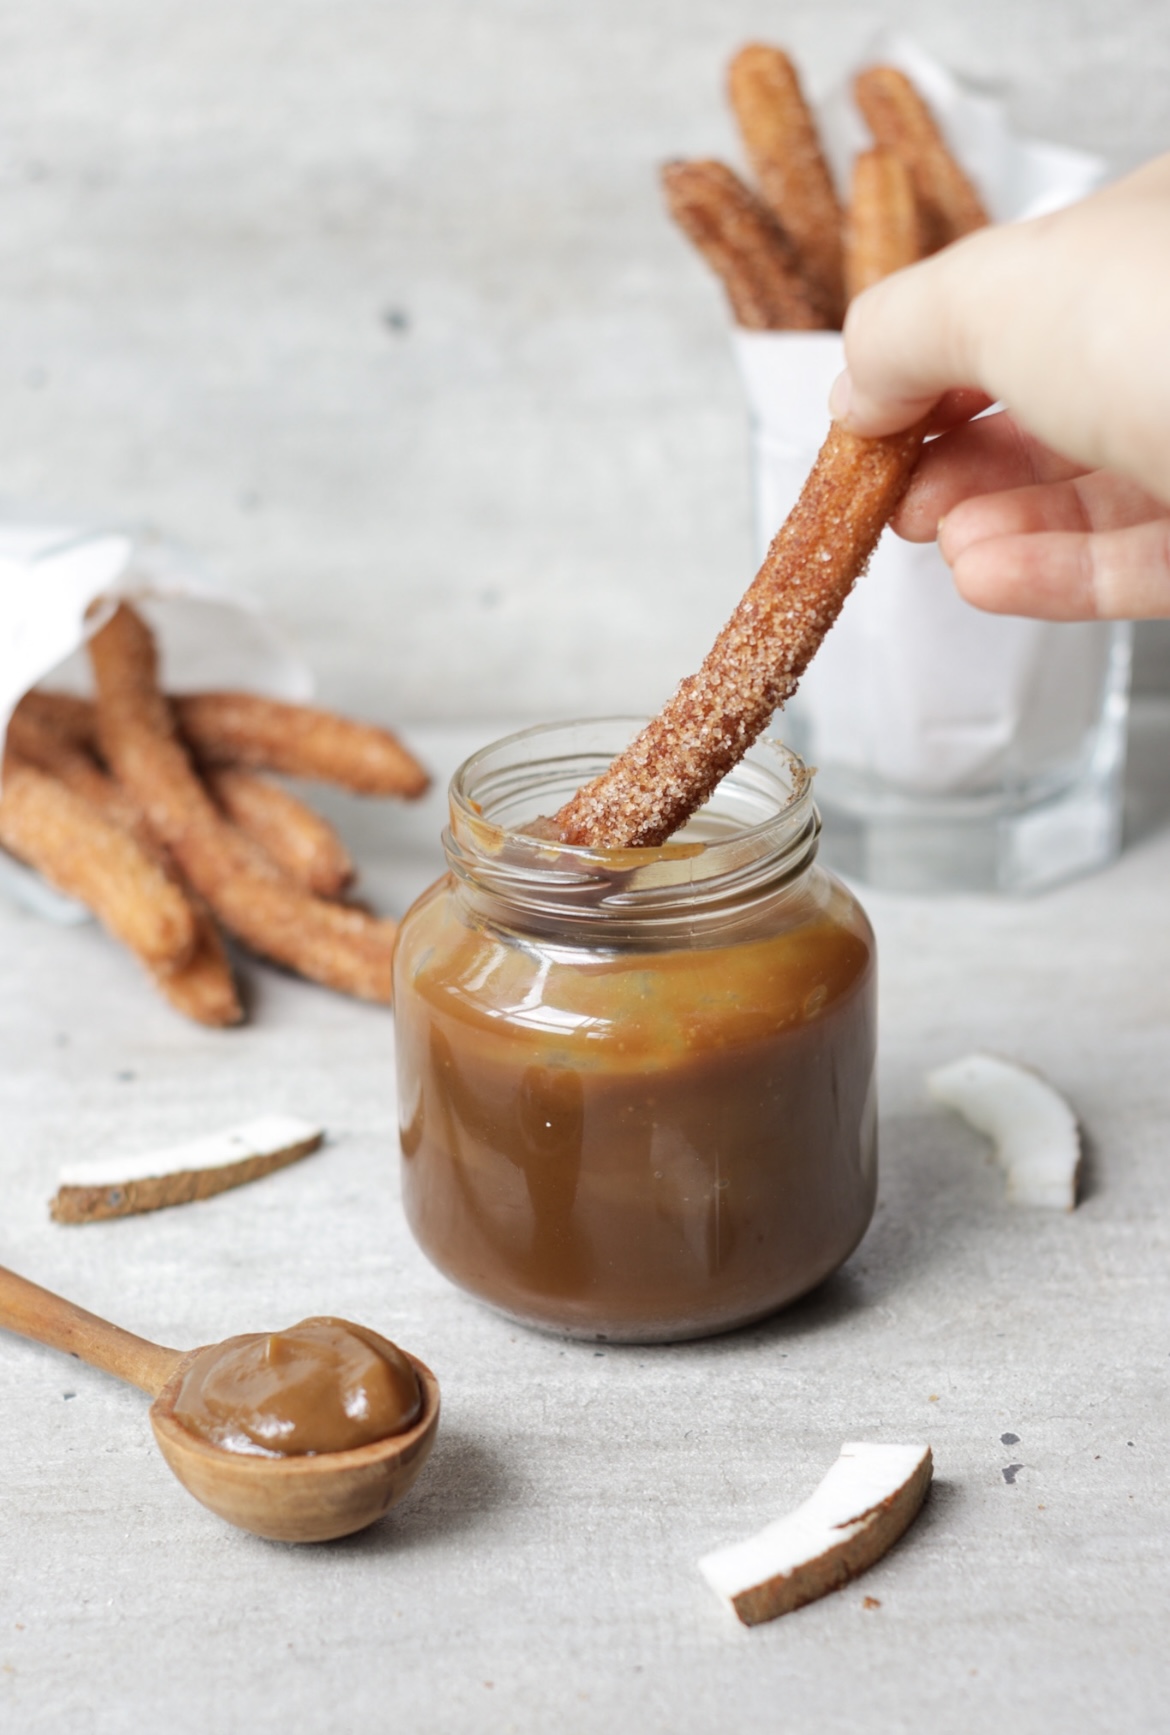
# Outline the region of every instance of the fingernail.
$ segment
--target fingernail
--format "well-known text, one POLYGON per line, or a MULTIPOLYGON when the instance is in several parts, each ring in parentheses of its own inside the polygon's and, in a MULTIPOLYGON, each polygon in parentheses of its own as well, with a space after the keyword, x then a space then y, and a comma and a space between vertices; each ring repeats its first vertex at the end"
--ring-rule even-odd
POLYGON ((832 386, 829 398, 830 414, 834 420, 843 421, 847 419, 852 402, 853 392, 851 377, 847 370, 839 374, 832 386))

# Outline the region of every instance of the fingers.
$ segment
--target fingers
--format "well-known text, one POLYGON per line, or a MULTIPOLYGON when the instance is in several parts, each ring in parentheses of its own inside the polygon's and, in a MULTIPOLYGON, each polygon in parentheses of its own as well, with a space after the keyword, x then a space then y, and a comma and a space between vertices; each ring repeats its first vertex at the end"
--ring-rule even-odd
POLYGON ((923 418, 945 394, 959 388, 991 390, 976 353, 977 324, 982 318, 977 304, 969 304, 971 279, 976 269, 970 258, 985 240, 982 231, 934 256, 878 282, 851 303, 843 329, 848 370, 835 382, 830 398, 830 413, 855 433, 874 437, 904 428, 923 418))
POLYGON ((947 392, 935 405, 927 424, 927 435, 938 435, 972 419, 990 408, 994 400, 987 393, 971 389, 960 388, 947 392))
POLYGON ((974 605, 991 611, 1056 619, 1158 618, 1170 614, 1170 512, 1137 484, 1107 472, 1085 472, 1025 433, 1010 415, 1002 414, 955 430, 927 447, 894 527, 911 540, 929 541, 937 531, 940 550, 952 568, 959 592, 974 605))
POLYGON ((1159 618, 1170 617, 1170 519, 1164 518, 1104 533, 1048 532, 995 536, 971 543, 956 556, 953 568, 956 586, 967 601, 987 611, 1060 621, 1159 618))
POLYGON ((1081 468, 1032 438, 1006 412, 954 429, 925 446, 909 489, 892 522, 897 533, 908 540, 926 542, 934 539, 944 516, 971 497, 995 494, 1033 484, 1055 482, 1081 474, 1081 468))
POLYGON ((1170 159, 1169 155, 1065 210, 1023 222, 989 227, 874 285, 852 303, 844 327, 847 374, 836 383, 831 401, 833 416, 856 434, 876 437, 910 426, 955 389, 977 389, 1005 402, 1038 439, 1089 469, 1111 469, 1130 476, 1170 506, 1170 446, 1163 436, 1170 410, 1170 371, 1165 341, 1164 286, 1170 273, 1170 159))
POLYGON ((939 545, 944 557, 952 566, 967 548, 985 540, 1014 535, 1036 535, 1055 532, 1103 534, 1167 518, 1167 510, 1136 485, 1099 471, 1070 479, 964 500, 939 526, 939 545))

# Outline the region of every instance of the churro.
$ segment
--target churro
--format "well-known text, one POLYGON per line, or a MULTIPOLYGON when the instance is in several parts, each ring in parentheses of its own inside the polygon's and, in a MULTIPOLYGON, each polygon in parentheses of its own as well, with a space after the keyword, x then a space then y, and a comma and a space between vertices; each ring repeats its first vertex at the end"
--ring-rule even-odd
MULTIPOLYGON (((430 786, 429 773, 389 730, 316 707, 277 700, 247 692, 223 691, 179 695, 171 700, 187 745, 202 765, 268 771, 328 783, 360 795, 417 798, 430 786)), ((59 691, 35 690, 23 696, 15 715, 43 731, 51 730, 77 748, 97 749, 97 722, 92 701, 59 691)))
POLYGON ((164 977, 182 967, 193 955, 197 938, 194 914, 181 890, 122 827, 103 816, 96 807, 48 773, 11 750, 5 756, 3 792, 0 796, 0 845, 38 871, 53 887, 85 904, 109 932, 126 944, 157 977, 164 977))
POLYGON ((846 225, 845 270, 847 292, 849 300, 884 277, 915 262, 923 252, 918 208, 910 175, 901 159, 888 149, 877 147, 859 154, 854 163, 851 198, 846 225))
POLYGON ((91 700, 65 692, 35 689, 26 693, 19 702, 10 726, 22 722, 37 729, 42 740, 47 730, 77 748, 94 749, 96 745, 96 720, 91 700))
POLYGON ((990 221, 978 193, 950 151, 929 108, 906 75, 890 65, 863 69, 854 82, 854 96, 877 144, 899 156, 910 175, 924 224, 925 251, 933 252, 990 221))
POLYGON ((728 77, 729 96, 762 199, 792 242, 804 273, 823 303, 828 323, 839 326, 843 310, 842 213, 814 120, 792 61, 782 50, 761 44, 749 44, 731 60, 728 77))
POLYGON ((66 696, 31 694, 24 697, 8 725, 9 756, 26 761, 65 787, 112 826, 128 834, 145 857, 152 861, 189 908, 193 939, 190 952, 181 964, 161 967, 150 957, 141 958, 160 992, 174 1008, 195 1021, 217 1028, 239 1023, 244 1016, 229 959, 212 917, 179 881, 170 859, 155 841, 136 803, 78 742, 93 739, 97 727, 91 706, 80 700, 73 702, 66 696), (52 702, 59 696, 66 702, 61 708, 52 702), (49 698, 49 704, 29 702, 49 698))
POLYGON ((295 705, 246 692, 203 692, 174 700, 179 729, 197 759, 203 764, 234 765, 331 783, 361 795, 415 798, 425 792, 430 782, 426 771, 389 730, 370 724, 360 723, 314 707, 295 705))
POLYGON ((802 272, 793 246, 762 202, 726 165, 713 160, 668 163, 662 170, 662 183, 669 212, 723 282, 737 324, 748 329, 825 329, 832 318, 802 272))
POLYGON ((81 711, 59 710, 54 703, 37 703, 43 698, 54 700, 58 697, 33 692, 24 696, 10 720, 7 736, 8 750, 58 780, 100 812, 108 820, 130 833, 147 854, 157 856, 159 852, 136 804, 113 778, 102 769, 87 743, 95 742, 96 726, 92 708, 86 701, 75 701, 88 715, 88 728, 71 726, 81 718, 81 711))
POLYGON ((352 860, 333 827, 305 803, 285 789, 250 771, 232 767, 211 768, 203 772, 206 785, 225 815, 275 862, 293 882, 323 897, 337 897, 353 882, 355 872, 352 860))
POLYGON ((700 807, 764 729, 775 710, 789 698, 870 557, 907 484, 923 438, 923 426, 881 440, 861 440, 834 423, 793 510, 775 538, 759 572, 697 674, 685 679, 659 714, 599 777, 580 788, 552 821, 564 843, 610 848, 661 845, 700 807))
POLYGON ((103 758, 139 805, 154 835, 171 853, 188 881, 206 900, 227 929, 255 951, 328 986, 374 1001, 390 1002, 390 966, 395 926, 354 909, 330 904, 303 891, 280 873, 263 852, 222 816, 198 778, 177 733, 170 705, 158 687, 155 648, 149 629, 124 603, 89 643, 98 690, 98 731, 103 758))
POLYGON ((233 1026, 243 1021, 244 1011, 224 941, 210 911, 195 902, 196 942, 192 955, 182 967, 167 974, 151 972, 156 988, 174 1009, 195 1022, 214 1028, 233 1026))

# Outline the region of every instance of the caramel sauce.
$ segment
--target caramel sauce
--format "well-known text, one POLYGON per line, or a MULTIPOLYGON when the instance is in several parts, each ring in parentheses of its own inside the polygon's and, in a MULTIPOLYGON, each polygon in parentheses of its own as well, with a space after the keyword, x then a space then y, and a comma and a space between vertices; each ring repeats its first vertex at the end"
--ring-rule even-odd
POLYGON ((775 932, 766 921, 728 943, 594 952, 494 931, 467 916, 448 882, 440 882, 411 912, 398 949, 396 1003, 404 1204, 413 1233, 431 1260, 460 1286, 521 1320, 580 1335, 644 1341, 702 1335, 761 1317, 812 1287, 846 1258, 870 1221, 876 1182, 874 958, 872 934, 858 906, 835 883, 775 932))
POLYGON ((183 1379, 172 1412, 183 1427, 230 1451, 269 1456, 298 1456, 349 1450, 403 1432, 419 1419, 423 1399, 414 1369, 398 1347, 370 1331, 337 1318, 310 1318, 282 1332, 236 1337, 199 1353, 183 1379))

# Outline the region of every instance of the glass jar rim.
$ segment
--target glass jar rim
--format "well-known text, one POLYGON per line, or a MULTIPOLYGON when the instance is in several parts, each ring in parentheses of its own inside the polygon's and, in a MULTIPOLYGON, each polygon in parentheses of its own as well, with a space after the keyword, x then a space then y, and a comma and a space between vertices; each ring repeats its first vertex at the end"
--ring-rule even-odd
POLYGON ((531 726, 486 745, 461 763, 449 785, 450 823, 443 837, 449 865, 458 878, 532 913, 538 906, 548 917, 594 921, 622 914, 636 921, 677 918, 682 907, 716 909, 742 903, 797 878, 815 857, 821 822, 812 798, 813 773, 789 747, 763 736, 727 774, 699 815, 660 848, 606 849, 549 841, 522 829, 542 814, 552 814, 581 784, 599 773, 645 724, 645 718, 610 716, 531 726))

